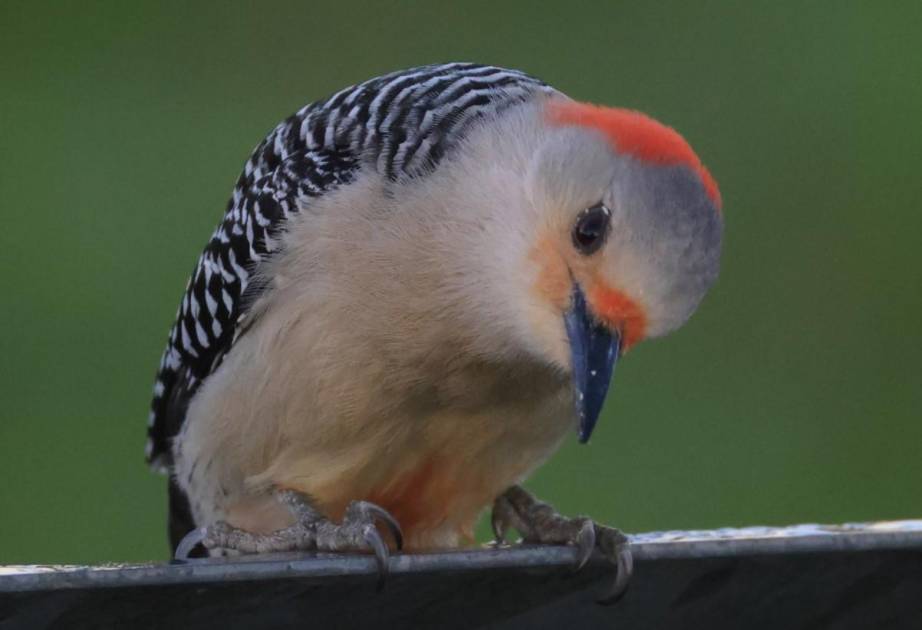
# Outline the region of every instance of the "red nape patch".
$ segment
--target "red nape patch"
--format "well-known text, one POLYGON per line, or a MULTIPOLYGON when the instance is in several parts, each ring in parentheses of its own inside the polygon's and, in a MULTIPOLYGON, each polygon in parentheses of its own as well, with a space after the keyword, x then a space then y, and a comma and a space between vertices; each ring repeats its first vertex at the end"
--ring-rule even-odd
POLYGON ((555 125, 576 125, 596 129, 604 134, 618 152, 627 154, 646 162, 661 165, 686 165, 699 175, 708 195, 719 211, 722 205, 721 196, 716 182, 689 145, 678 132, 640 112, 625 109, 605 107, 573 101, 554 101, 549 105, 548 118, 555 125))

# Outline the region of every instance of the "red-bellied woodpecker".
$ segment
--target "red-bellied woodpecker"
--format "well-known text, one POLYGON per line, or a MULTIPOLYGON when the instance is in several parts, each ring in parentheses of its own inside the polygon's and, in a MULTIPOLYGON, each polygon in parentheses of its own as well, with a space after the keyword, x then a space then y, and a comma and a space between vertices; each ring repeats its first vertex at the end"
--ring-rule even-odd
POLYGON ((618 356, 638 341, 675 330, 691 315, 718 274, 722 228, 719 189, 694 152, 675 131, 637 112, 579 103, 520 71, 460 63, 422 67, 371 79, 301 109, 274 129, 246 163, 224 217, 201 256, 184 295, 155 384, 147 455, 153 466, 170 471, 171 540, 183 556, 196 544, 245 552, 299 549, 372 550, 386 569, 387 548, 376 521, 414 549, 451 547, 470 540, 477 517, 492 503, 496 536, 515 526, 528 541, 578 544, 582 563, 596 547, 619 565, 618 592, 630 573, 630 555, 621 533, 583 518, 566 519, 516 486, 556 450, 573 426, 584 443, 595 426, 618 356))

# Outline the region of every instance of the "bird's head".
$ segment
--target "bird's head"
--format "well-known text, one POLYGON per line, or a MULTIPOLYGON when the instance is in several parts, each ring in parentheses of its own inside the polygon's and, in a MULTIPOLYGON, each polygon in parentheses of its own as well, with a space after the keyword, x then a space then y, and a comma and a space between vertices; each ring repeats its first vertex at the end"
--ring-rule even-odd
POLYGON ((598 418, 618 357, 640 341, 672 332, 688 319, 718 275, 722 231, 721 200, 717 185, 688 144, 676 131, 642 114, 633 111, 590 105, 560 98, 548 100, 541 112, 546 130, 529 167, 529 204, 537 219, 526 258, 531 282, 527 297, 530 328, 545 358, 571 372, 581 443, 588 440, 598 418))

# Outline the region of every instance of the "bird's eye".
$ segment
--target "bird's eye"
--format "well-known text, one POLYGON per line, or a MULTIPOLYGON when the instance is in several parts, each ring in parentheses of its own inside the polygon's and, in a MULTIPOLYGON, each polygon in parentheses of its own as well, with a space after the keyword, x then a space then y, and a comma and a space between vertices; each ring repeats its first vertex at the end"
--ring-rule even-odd
POLYGON ((599 250, 604 243, 608 234, 611 215, 611 211, 603 204, 599 203, 581 212, 577 218, 572 235, 573 244, 581 254, 588 255, 592 254, 599 250))

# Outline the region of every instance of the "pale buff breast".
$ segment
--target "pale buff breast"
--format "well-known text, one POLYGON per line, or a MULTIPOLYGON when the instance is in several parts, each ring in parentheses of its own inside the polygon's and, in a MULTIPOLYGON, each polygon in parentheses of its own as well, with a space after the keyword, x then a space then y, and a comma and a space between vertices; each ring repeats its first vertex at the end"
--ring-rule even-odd
MULTIPOLYGON (((554 451, 573 426, 570 389, 566 377, 531 365, 493 367, 466 365, 428 379, 425 387, 409 385, 422 379, 422 374, 388 374, 370 357, 357 368, 304 369, 324 354, 317 344, 301 350, 289 339, 286 354, 262 336, 278 329, 272 321, 249 332, 190 408, 181 452, 177 452, 177 478, 190 496, 197 522, 201 525, 222 517, 250 531, 271 531, 291 524, 290 516, 274 504, 268 490, 288 487, 312 496, 324 513, 337 520, 351 500, 371 500, 391 512, 404 528, 409 548, 454 546, 471 539, 477 518, 506 487, 521 481, 554 451)), ((324 338, 335 346, 335 335, 324 338)))

